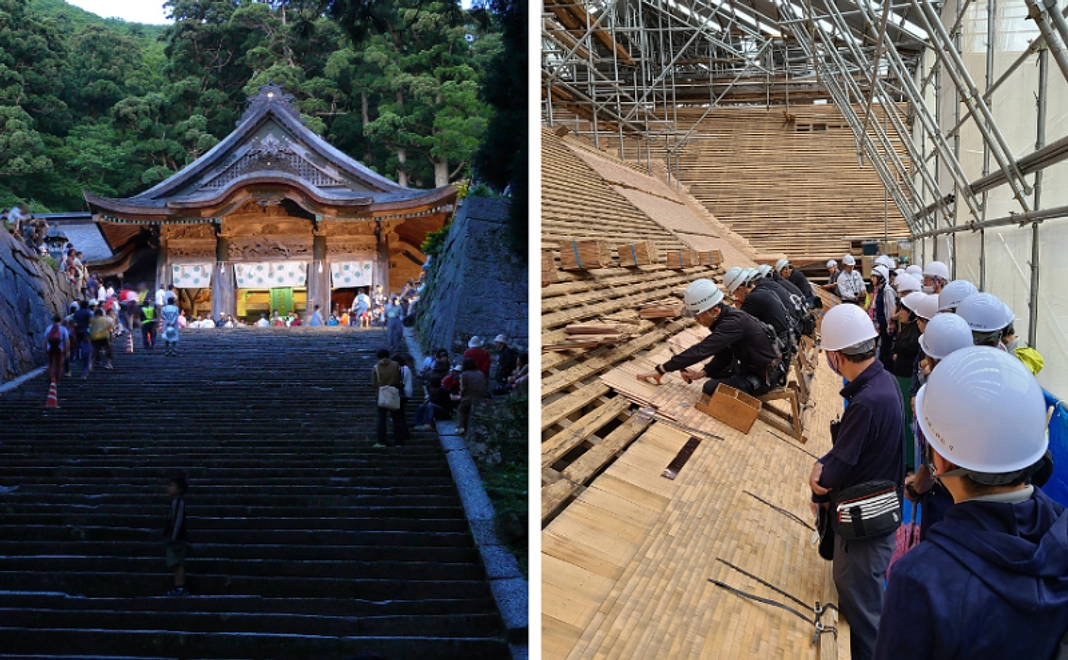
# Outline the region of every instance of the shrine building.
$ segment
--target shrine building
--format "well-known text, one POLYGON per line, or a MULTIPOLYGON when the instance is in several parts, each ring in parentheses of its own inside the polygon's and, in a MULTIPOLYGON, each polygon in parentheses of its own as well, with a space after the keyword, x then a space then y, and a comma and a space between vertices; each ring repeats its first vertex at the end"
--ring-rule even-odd
POLYGON ((457 191, 451 185, 427 191, 404 187, 380 175, 335 148, 305 126, 291 96, 272 83, 259 89, 234 131, 203 156, 155 187, 130 198, 110 199, 83 192, 94 219, 112 250, 147 232, 159 243, 155 270, 157 286, 176 285, 211 313, 253 318, 272 310, 308 312, 317 304, 328 312, 336 304, 348 305, 358 289, 381 285, 385 291, 398 292, 409 279, 417 278, 427 257, 419 249, 429 232, 441 229, 455 210, 457 191))

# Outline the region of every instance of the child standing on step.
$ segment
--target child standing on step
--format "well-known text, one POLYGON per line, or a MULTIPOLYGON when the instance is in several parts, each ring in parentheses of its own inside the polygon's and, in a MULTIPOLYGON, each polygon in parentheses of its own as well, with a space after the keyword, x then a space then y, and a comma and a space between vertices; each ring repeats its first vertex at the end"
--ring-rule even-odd
POLYGON ((184 497, 188 489, 187 481, 181 476, 174 476, 168 483, 168 491, 171 501, 164 532, 164 538, 167 567, 174 570, 174 588, 166 595, 178 597, 184 596, 188 593, 185 588, 185 569, 184 564, 187 547, 186 524, 186 511, 184 497))

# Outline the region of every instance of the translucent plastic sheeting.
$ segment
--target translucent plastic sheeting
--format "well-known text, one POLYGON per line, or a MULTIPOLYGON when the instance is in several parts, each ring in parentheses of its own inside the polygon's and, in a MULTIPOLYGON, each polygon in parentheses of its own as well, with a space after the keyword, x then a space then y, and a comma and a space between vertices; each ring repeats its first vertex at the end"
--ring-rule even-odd
POLYGON ((961 232, 956 235, 956 265, 955 278, 969 280, 978 287, 980 280, 981 233, 977 232, 961 232))
POLYGON ((1016 315, 1015 328, 1017 334, 1025 339, 1028 335, 1028 326, 1031 272, 1030 268, 1032 239, 1032 230, 1028 227, 1024 228, 1011 226, 987 229, 985 233, 986 249, 985 261, 986 265, 985 290, 995 295, 1010 307, 1016 315))
POLYGON ((1064 259, 1068 246, 1068 219, 1046 221, 1039 226, 1040 253, 1039 304, 1035 348, 1044 356, 1045 366, 1038 378, 1044 388, 1062 400, 1068 401, 1068 295, 1065 290, 1065 284, 1068 280, 1068 260, 1064 259))

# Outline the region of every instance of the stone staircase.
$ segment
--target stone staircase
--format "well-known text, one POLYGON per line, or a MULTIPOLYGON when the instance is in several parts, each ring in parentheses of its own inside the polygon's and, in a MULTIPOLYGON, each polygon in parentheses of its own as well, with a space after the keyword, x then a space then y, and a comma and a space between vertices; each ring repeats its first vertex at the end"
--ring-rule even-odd
POLYGON ((59 409, 44 409, 48 383, 42 376, 0 397, 0 659, 63 658, 339 659, 374 653, 388 659, 509 658, 501 619, 440 443, 434 434, 414 432, 409 445, 375 449, 375 394, 369 380, 375 351, 386 340, 383 330, 295 329, 184 330, 176 358, 142 350, 139 337, 132 355, 118 342, 114 371, 95 370, 86 381, 66 377, 59 385, 59 409), (165 483, 175 471, 185 472, 190 484, 187 598, 163 597, 172 584, 160 538, 168 504, 165 483))

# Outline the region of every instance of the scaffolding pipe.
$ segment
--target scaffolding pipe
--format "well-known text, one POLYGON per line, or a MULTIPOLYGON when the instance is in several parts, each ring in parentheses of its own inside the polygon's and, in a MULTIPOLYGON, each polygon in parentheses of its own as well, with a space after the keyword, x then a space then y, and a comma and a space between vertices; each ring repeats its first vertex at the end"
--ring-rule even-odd
MULTIPOLYGON (((1024 196, 1031 193, 1030 187, 1011 159, 1011 152, 1004 137, 998 128, 989 108, 982 99, 964 63, 955 49, 951 47, 947 48, 937 41, 934 44, 935 51, 946 65, 946 71, 953 80, 958 89, 967 90, 968 94, 962 97, 968 107, 982 115, 983 121, 975 123, 987 142, 996 141, 1001 149, 993 149, 994 155, 1000 167, 1004 170, 1018 202, 1026 213, 1030 208, 1024 196), (957 69, 949 66, 950 60, 957 69)), ((948 44, 952 41, 930 4, 930 0, 911 0, 917 9, 929 33, 937 32, 941 40, 948 44)))
POLYGON ((871 73, 871 86, 865 109, 863 126, 861 131, 862 135, 866 133, 870 120, 872 108, 876 92, 876 81, 879 74, 879 67, 880 61, 884 47, 883 43, 890 14, 890 2, 885 2, 882 16, 876 41, 876 48, 872 64, 871 73))
POLYGON ((1060 28, 1066 23, 1063 15, 1056 9, 1055 2, 1051 3, 1047 1, 1044 8, 1039 6, 1036 0, 1025 0, 1030 12, 1030 16, 1035 22, 1064 77, 1068 81, 1068 56, 1063 45, 1058 40, 1055 34, 1060 33, 1061 39, 1068 45, 1068 35, 1060 28))
MULTIPOLYGON (((1031 267, 1029 306, 1028 345, 1035 347, 1037 335, 1039 293, 1040 231, 1038 223, 1032 224, 1031 267)), ((1039 86, 1036 100, 1037 106, 1036 150, 1042 149, 1045 142, 1047 103, 1048 55, 1045 50, 1039 53, 1039 86)), ((1037 209, 1041 208, 1041 195, 1044 171, 1039 170, 1035 175, 1033 206, 1037 209)))
MULTIPOLYGON (((1060 11, 1057 11, 1056 0, 1044 0, 1044 6, 1049 17, 1061 38, 1062 45, 1068 46, 1068 23, 1066 23, 1064 16, 1060 11)), ((1056 50, 1063 55, 1065 51, 1061 48, 1056 50)), ((1051 50, 1053 49, 1051 44, 1051 50)))
POLYGON ((976 221, 928 231, 914 235, 915 239, 933 238, 945 235, 949 235, 966 231, 978 231, 987 229, 1012 225, 1023 226, 1030 224, 1039 223, 1049 220, 1068 217, 1068 206, 1061 206, 1049 209, 1013 214, 998 218, 981 221, 976 221))

